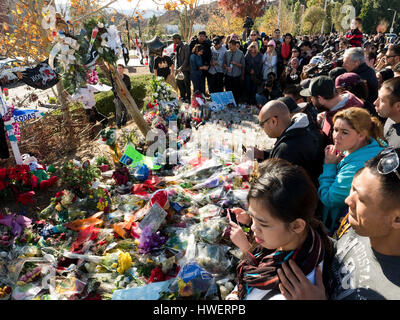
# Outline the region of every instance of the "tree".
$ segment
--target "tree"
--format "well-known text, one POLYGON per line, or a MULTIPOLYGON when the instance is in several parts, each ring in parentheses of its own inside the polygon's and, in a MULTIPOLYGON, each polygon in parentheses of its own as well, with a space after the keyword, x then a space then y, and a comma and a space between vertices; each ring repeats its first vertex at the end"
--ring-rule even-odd
MULTIPOLYGON (((271 34, 272 35, 278 24, 278 6, 274 5, 269 8, 262 17, 256 18, 254 27, 258 30, 263 31, 267 34, 271 34)), ((281 30, 281 34, 287 33, 292 31, 294 15, 289 9, 286 5, 285 1, 282 1, 281 6, 281 11, 279 25, 279 29, 281 30)))
POLYGON ((308 34, 312 34, 316 31, 318 31, 318 26, 320 29, 323 20, 325 19, 326 15, 325 11, 323 8, 319 7, 311 7, 306 9, 303 20, 303 31, 310 33, 308 34))
POLYGON ((159 5, 163 5, 165 10, 172 11, 179 11, 179 27, 182 38, 187 42, 189 42, 192 36, 193 31, 193 27, 195 23, 196 17, 196 10, 199 4, 199 0, 181 0, 177 1, 169 0, 166 1, 162 0, 153 0, 153 2, 159 5))
POLYGON ((249 16, 254 19, 263 15, 265 11, 265 7, 266 7, 269 1, 267 0, 219 0, 219 5, 223 7, 226 10, 232 12, 236 16, 242 18, 249 16))
POLYGON ((207 33, 210 34, 225 35, 235 33, 239 35, 243 30, 242 25, 243 27, 243 21, 241 18, 234 16, 232 12, 228 11, 223 12, 225 11, 221 8, 219 8, 209 16, 210 18, 206 28, 207 33))
POLYGON ((301 4, 299 0, 297 0, 295 4, 294 5, 294 23, 292 28, 292 32, 295 36, 296 35, 300 34, 301 30, 300 31, 301 19, 301 4))

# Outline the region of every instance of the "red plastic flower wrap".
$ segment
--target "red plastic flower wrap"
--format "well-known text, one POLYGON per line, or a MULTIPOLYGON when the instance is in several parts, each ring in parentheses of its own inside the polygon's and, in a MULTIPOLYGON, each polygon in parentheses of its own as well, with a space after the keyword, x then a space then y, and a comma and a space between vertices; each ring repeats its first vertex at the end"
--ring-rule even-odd
POLYGON ((117 168, 114 172, 112 176, 112 177, 115 181, 117 185, 125 185, 129 180, 129 170, 125 167, 121 167, 123 168, 117 168))

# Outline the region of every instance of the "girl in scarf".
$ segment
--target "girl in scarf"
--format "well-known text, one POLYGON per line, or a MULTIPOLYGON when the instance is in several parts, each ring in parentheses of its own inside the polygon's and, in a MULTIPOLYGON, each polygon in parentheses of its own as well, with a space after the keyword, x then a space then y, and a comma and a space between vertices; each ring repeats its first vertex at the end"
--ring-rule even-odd
MULTIPOLYGON (((248 213, 252 220, 251 230, 254 234, 254 243, 249 246, 237 268, 237 284, 232 293, 227 296, 226 300, 272 300, 285 299, 279 290, 280 281, 277 270, 282 267, 282 263, 294 260, 300 267, 311 282, 315 283, 316 272, 321 272, 322 267, 332 256, 332 244, 325 232, 321 223, 314 218, 318 200, 316 188, 303 169, 281 159, 269 159, 260 165, 258 179, 252 184, 247 198, 249 206, 248 213)), ((238 226, 231 222, 233 232, 238 240, 238 226)), ((247 248, 242 244, 234 243, 241 248, 247 248)))

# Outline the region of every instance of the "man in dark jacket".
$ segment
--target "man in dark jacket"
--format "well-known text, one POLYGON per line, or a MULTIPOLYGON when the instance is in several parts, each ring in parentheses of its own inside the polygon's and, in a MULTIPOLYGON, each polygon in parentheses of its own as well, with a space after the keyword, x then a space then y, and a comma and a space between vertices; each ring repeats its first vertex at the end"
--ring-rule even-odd
MULTIPOLYGON (((207 35, 205 31, 200 31, 197 36, 198 37, 193 37, 190 43, 190 53, 191 51, 191 54, 193 49, 196 44, 200 44, 204 47, 204 51, 201 57, 204 66, 210 66, 211 61, 212 57, 212 53, 211 49, 212 45, 211 40, 207 38, 207 35)), ((203 79, 207 78, 207 82, 209 83, 209 79, 210 73, 209 75, 208 70, 203 70, 203 79)))
MULTIPOLYGON (((127 110, 125 106, 118 97, 117 92, 115 87, 115 83, 112 83, 112 89, 114 96, 114 102, 116 110, 116 122, 117 126, 119 129, 126 124, 127 120, 127 114, 128 116, 127 110)), ((131 84, 130 77, 126 74, 124 73, 125 69, 125 66, 121 64, 118 64, 117 69, 118 72, 129 92, 131 89, 131 84)))
POLYGON ((190 48, 188 44, 182 42, 180 34, 174 34, 172 38, 173 42, 176 46, 176 53, 175 66, 176 74, 183 73, 184 77, 183 79, 177 79, 177 83, 180 93, 181 99, 186 102, 190 104, 191 96, 190 69, 190 48))
POLYGON ((279 158, 284 159, 296 165, 303 167, 308 173, 316 185, 318 185, 318 178, 322 171, 324 156, 323 136, 315 127, 311 125, 306 114, 302 113, 298 113, 292 117, 288 108, 282 101, 275 100, 267 103, 261 110, 259 114, 259 121, 261 126, 268 137, 277 139, 272 150, 262 151, 254 148, 254 159, 263 160, 270 158, 279 158))
POLYGON ((368 88, 369 94, 367 100, 372 103, 377 99, 378 93, 378 86, 379 88, 378 80, 375 73, 374 69, 368 66, 365 61, 365 57, 364 52, 362 48, 351 48, 346 50, 344 54, 343 65, 347 72, 353 72, 359 75, 361 79, 366 80, 368 84, 368 88))

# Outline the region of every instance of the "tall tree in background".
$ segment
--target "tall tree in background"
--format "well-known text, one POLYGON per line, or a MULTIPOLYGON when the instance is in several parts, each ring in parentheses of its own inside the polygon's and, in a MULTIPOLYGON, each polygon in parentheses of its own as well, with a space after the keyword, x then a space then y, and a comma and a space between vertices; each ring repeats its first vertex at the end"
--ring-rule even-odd
POLYGON ((254 19, 254 18, 262 16, 269 1, 267 0, 219 0, 219 5, 223 7, 226 10, 232 12, 236 16, 243 18, 249 16, 254 19))
POLYGON ((172 11, 179 11, 179 27, 182 38, 186 41, 189 42, 192 36, 193 31, 193 27, 195 23, 196 17, 196 11, 199 4, 199 0, 181 0, 177 1, 169 0, 165 1, 161 0, 153 0, 154 3, 158 5, 163 6, 165 10, 172 11))
POLYGON ((305 12, 303 23, 303 27, 304 27, 303 31, 310 33, 308 34, 313 34, 314 32, 318 33, 320 30, 323 19, 325 19, 326 15, 325 11, 323 8, 319 7, 309 7, 305 12))
POLYGON ((301 32, 300 28, 301 26, 301 18, 302 20, 301 13, 302 15, 301 8, 301 4, 299 0, 297 0, 294 5, 294 10, 293 8, 294 16, 294 23, 292 29, 292 33, 295 35, 299 35, 301 32))
POLYGON ((238 17, 234 16, 232 12, 226 11, 221 8, 216 9, 210 16, 209 21, 206 27, 206 30, 208 34, 226 35, 234 33, 241 34, 243 30, 242 25, 243 27, 243 19, 238 17))

